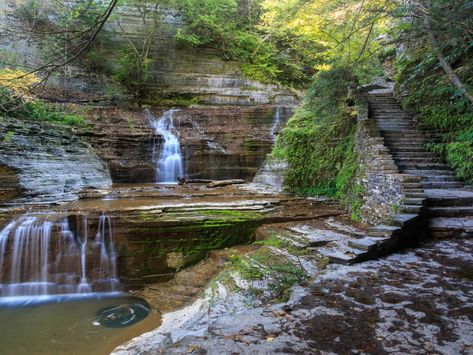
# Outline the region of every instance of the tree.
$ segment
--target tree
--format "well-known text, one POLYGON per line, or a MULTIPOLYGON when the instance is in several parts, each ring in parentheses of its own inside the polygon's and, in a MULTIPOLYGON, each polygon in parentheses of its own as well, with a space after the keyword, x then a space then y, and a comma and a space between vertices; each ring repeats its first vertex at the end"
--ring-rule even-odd
POLYGON ((443 52, 443 47, 449 47, 449 41, 463 38, 471 43, 473 39, 473 2, 463 0, 449 1, 439 0, 435 1, 427 0, 417 0, 411 2, 409 5, 410 14, 413 19, 417 19, 417 26, 411 27, 419 34, 418 38, 426 38, 430 44, 442 68, 450 81, 469 102, 473 104, 473 96, 469 91, 467 87, 456 73, 454 69, 443 52))
POLYGON ((71 5, 60 1, 52 1, 50 11, 57 20, 53 22, 41 11, 40 2, 33 0, 20 7, 16 16, 21 19, 24 26, 23 30, 27 31, 40 42, 47 42, 57 44, 49 53, 49 58, 42 64, 14 78, 10 78, 7 80, 18 80, 34 74, 38 75, 42 78, 37 84, 33 86, 32 90, 45 83, 53 73, 64 68, 84 54, 95 40, 112 14, 119 0, 111 0, 106 6, 95 0, 81 0, 71 5))

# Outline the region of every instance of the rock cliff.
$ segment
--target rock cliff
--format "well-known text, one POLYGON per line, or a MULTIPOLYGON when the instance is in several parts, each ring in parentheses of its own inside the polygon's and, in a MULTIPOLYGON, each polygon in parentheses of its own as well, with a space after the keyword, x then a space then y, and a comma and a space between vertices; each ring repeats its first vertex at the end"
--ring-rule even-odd
POLYGON ((106 165, 101 161, 88 144, 83 142, 69 130, 42 123, 37 123, 7 118, 0 118, 0 179, 7 184, 2 186, 0 199, 5 200, 17 197, 21 191, 25 197, 42 197, 52 200, 68 200, 76 198, 79 190, 90 187, 95 188, 103 188, 111 185, 111 179, 106 165))
MULTIPOLYGON (((182 109, 174 113, 174 124, 178 133, 184 158, 185 171, 188 178, 216 179, 240 178, 251 180, 272 148, 271 130, 274 119, 274 106, 244 107, 232 107, 203 107, 182 109)), ((156 178, 156 164, 152 161, 153 143, 159 147, 162 142, 162 136, 156 136, 146 120, 142 111, 113 108, 96 108, 89 114, 89 122, 93 125, 94 129, 79 132, 82 139, 90 143, 99 156, 108 164, 114 182, 154 182, 156 178)), ((281 117, 283 123, 291 113, 291 109, 283 109, 281 117)), ((163 110, 151 110, 154 116, 162 115, 163 110)))
MULTIPOLYGON (((184 48, 175 42, 175 34, 184 24, 185 19, 177 10, 170 8, 161 8, 157 17, 161 23, 153 38, 149 53, 148 78, 143 84, 143 88, 153 97, 189 97, 204 104, 219 105, 247 105, 273 104, 283 106, 294 106, 298 100, 298 94, 294 91, 275 84, 264 84, 243 77, 239 63, 221 60, 215 50, 202 48, 184 48)), ((76 101, 101 100, 110 100, 117 95, 122 96, 124 90, 103 74, 116 67, 121 48, 132 41, 139 49, 144 35, 143 20, 137 8, 123 5, 115 8, 113 20, 108 21, 98 39, 99 43, 94 49, 96 62, 91 64, 89 59, 83 58, 81 62, 68 65, 49 80, 50 91, 44 92, 46 96, 53 94, 76 101), (101 70, 89 70, 90 67, 101 70)), ((19 14, 26 1, 10 0, 0 11, 0 58, 3 63, 15 63, 27 67, 38 67, 46 56, 30 28, 23 23, 19 14)), ((50 1, 43 1, 41 9, 42 16, 48 16, 50 1)))

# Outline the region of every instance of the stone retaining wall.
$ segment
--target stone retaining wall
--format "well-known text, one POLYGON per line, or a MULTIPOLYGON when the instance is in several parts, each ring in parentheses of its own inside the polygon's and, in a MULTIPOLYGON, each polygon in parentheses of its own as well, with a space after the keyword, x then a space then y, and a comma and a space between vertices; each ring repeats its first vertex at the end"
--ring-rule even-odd
POLYGON ((392 215, 396 214, 404 197, 402 182, 406 179, 404 175, 400 174, 398 168, 390 154, 379 131, 375 120, 369 118, 368 111, 368 104, 365 97, 359 96, 359 103, 360 107, 358 117, 358 123, 356 135, 356 144, 355 149, 357 153, 360 167, 357 182, 363 186, 364 190, 363 196, 362 217, 364 221, 375 224, 387 222, 392 215))

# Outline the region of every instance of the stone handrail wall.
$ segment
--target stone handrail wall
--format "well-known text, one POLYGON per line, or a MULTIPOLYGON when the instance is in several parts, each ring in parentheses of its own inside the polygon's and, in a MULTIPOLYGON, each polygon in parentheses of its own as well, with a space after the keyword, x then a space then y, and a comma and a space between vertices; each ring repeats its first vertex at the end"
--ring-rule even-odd
POLYGON ((398 210, 405 197, 403 190, 403 183, 406 177, 400 173, 388 149, 384 144, 384 140, 380 133, 375 120, 369 117, 367 98, 360 94, 358 100, 359 110, 355 149, 358 157, 359 171, 357 178, 357 183, 364 187, 363 193, 362 218, 367 222, 374 224, 387 222, 398 210))

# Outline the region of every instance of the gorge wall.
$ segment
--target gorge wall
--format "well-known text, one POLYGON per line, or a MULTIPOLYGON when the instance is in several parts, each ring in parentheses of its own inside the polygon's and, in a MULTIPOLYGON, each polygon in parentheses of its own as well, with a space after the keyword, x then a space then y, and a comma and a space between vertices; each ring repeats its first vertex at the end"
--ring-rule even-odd
POLYGON ((3 117, 0 121, 0 180, 6 184, 1 186, 0 201, 18 197, 22 194, 29 197, 43 197, 54 200, 64 200, 76 198, 79 190, 86 188, 103 188, 111 186, 111 179, 107 166, 102 162, 89 145, 82 141, 69 130, 55 127, 49 124, 28 122, 3 117))
MULTIPOLYGON (((276 84, 264 84, 243 77, 239 63, 220 59, 216 50, 203 48, 185 48, 176 43, 175 34, 184 24, 185 19, 177 10, 170 8, 160 8, 158 12, 159 26, 152 39, 152 44, 149 51, 148 79, 142 83, 143 89, 157 97, 169 97, 182 96, 189 97, 204 104, 219 105, 248 105, 271 104, 282 106, 294 106, 298 100, 298 93, 276 84)), ((107 22, 98 38, 98 44, 93 50, 93 55, 74 65, 69 64, 49 79, 50 92, 44 92, 44 96, 53 95, 57 99, 57 95, 77 101, 93 101, 109 100, 123 95, 123 89, 103 73, 111 72, 116 67, 121 48, 131 42, 140 49, 147 30, 137 7, 121 5, 115 9, 113 18, 107 22)), ((9 0, 0 10, 0 60, 8 66, 8 63, 19 63, 26 68, 37 67, 45 62, 47 54, 38 41, 30 24, 25 24, 20 15, 21 11, 29 6, 28 0, 9 0)), ((51 1, 42 1, 39 9, 40 15, 54 21, 49 9, 51 1)))
MULTIPOLYGON (((27 122, 24 127, 17 121, 5 119, 0 127, 0 139, 7 139, 11 134, 13 139, 0 147, 0 179, 8 182, 2 190, 1 198, 6 200, 22 196, 60 195, 69 198, 85 187, 102 188, 114 182, 156 182, 156 165, 152 158, 154 144, 160 146, 163 137, 156 136, 143 114, 124 87, 106 76, 108 70, 117 64, 118 49, 130 41, 138 45, 144 35, 141 16, 135 7, 119 6, 111 20, 107 23, 95 49, 103 67, 99 69, 85 57, 76 63, 67 65, 53 75, 39 95, 44 99, 56 102, 76 102, 75 108, 86 118, 87 126, 70 131, 62 127, 27 122)), ((181 109, 175 113, 174 123, 181 145, 187 178, 218 179, 240 178, 251 180, 271 150, 273 139, 275 107, 281 107, 281 123, 275 130, 279 130, 299 100, 298 93, 275 84, 263 84, 243 77, 239 63, 222 60, 214 50, 183 48, 175 40, 176 31, 184 25, 184 18, 175 9, 159 9, 161 25, 155 34, 150 48, 149 79, 142 83, 156 102, 148 107, 156 118, 165 111, 162 104, 172 107, 177 97, 200 105, 181 109)), ((21 11, 30 6, 29 1, 9 0, 0 8, 0 59, 3 67, 8 67, 8 63, 18 63, 23 70, 39 67, 46 59, 46 54, 31 28, 22 20, 21 11)), ((54 21, 48 10, 51 2, 45 1, 38 4, 40 15, 54 21)))

